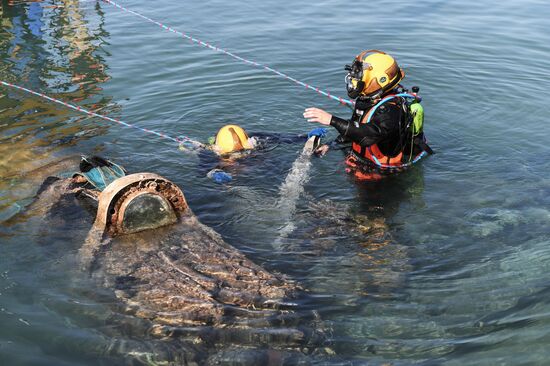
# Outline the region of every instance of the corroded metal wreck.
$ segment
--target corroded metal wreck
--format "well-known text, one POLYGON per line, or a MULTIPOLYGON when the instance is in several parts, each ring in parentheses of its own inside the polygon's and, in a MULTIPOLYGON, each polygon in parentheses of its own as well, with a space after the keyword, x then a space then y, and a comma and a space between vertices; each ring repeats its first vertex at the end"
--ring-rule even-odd
POLYGON ((141 173, 128 175, 112 182, 103 192, 90 189, 79 178, 49 179, 41 189, 36 202, 46 217, 54 204, 68 196, 77 197, 77 201, 90 202, 86 207, 97 207, 95 221, 79 253, 79 260, 84 270, 102 286, 112 290, 124 309, 124 313, 140 318, 148 324, 148 336, 158 341, 177 342, 178 353, 160 361, 177 364, 201 364, 233 362, 237 354, 247 364, 280 364, 308 360, 313 355, 330 351, 326 346, 322 323, 314 311, 297 312, 299 305, 294 301, 307 295, 300 286, 281 275, 271 273, 251 261, 214 231, 200 222, 188 206, 183 193, 175 184, 157 174, 141 173))

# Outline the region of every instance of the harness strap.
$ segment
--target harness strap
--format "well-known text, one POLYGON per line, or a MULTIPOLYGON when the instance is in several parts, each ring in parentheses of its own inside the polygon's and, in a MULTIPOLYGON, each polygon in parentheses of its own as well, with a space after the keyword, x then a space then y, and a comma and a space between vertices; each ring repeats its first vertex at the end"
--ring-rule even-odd
MULTIPOLYGON (((367 159, 379 167, 384 168, 396 168, 405 167, 417 161, 426 154, 434 154, 433 150, 426 143, 423 138, 417 137, 413 139, 412 143, 420 148, 423 151, 412 160, 407 163, 402 162, 403 158, 404 139, 411 121, 402 121, 404 112, 406 115, 405 107, 406 102, 402 102, 400 109, 400 129, 399 133, 400 141, 394 152, 396 156, 392 157, 385 155, 381 152, 376 144, 369 146, 362 146, 356 143, 352 144, 352 152, 361 159, 367 159)), ((364 114, 360 124, 366 124, 370 122, 376 111, 382 104, 389 102, 395 98, 403 99, 407 97, 417 98, 417 96, 406 93, 399 93, 386 96, 364 114)))

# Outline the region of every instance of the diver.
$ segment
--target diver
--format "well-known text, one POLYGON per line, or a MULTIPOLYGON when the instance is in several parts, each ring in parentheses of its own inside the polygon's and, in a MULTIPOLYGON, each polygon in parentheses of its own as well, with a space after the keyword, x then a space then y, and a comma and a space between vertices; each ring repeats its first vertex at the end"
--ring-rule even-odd
MULTIPOLYGON (((303 115, 308 121, 333 126, 339 133, 338 142, 351 142, 351 149, 346 160, 348 167, 347 171, 354 174, 359 180, 379 180, 384 175, 402 170, 433 152, 426 142, 423 131, 424 112, 420 103, 421 99, 418 95, 418 87, 413 87, 411 94, 398 83, 406 76, 392 56, 377 50, 366 50, 356 56, 351 66, 346 64, 346 87, 349 97, 354 100, 354 109, 350 121, 340 118, 318 108, 306 108, 303 115), (412 98, 412 102, 405 99, 412 98)), ((317 152, 324 155, 329 149, 329 145, 322 145, 317 152)))
POLYGON ((232 180, 231 174, 227 173, 226 170, 234 165, 237 160, 250 154, 254 151, 259 151, 272 149, 276 147, 280 144, 289 144, 301 142, 306 142, 313 138, 312 142, 314 146, 312 150, 316 150, 320 144, 320 139, 325 136, 327 132, 325 128, 316 128, 305 134, 292 135, 276 133, 255 133, 249 136, 243 128, 237 125, 231 124, 221 127, 215 137, 209 138, 208 143, 204 144, 194 141, 187 141, 179 147, 181 150, 198 152, 200 162, 201 170, 206 170, 208 177, 217 183, 226 183, 232 180))

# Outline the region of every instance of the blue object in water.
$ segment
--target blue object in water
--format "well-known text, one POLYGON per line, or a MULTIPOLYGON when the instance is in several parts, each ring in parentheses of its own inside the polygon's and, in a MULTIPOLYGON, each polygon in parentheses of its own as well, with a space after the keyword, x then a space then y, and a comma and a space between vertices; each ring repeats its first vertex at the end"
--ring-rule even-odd
POLYGON ((79 175, 85 178, 93 186, 100 191, 102 191, 111 183, 115 180, 126 175, 124 168, 110 161, 98 156, 94 156, 90 157, 82 156, 80 167, 80 171, 73 174, 73 176, 79 175))
POLYGON ((215 182, 221 184, 230 182, 232 180, 232 176, 229 174, 220 169, 214 169, 209 172, 208 172, 207 176, 215 182))
POLYGON ((321 138, 325 137, 327 133, 328 130, 325 128, 319 127, 321 128, 316 128, 312 130, 308 133, 308 139, 312 137, 313 136, 317 136, 321 138))

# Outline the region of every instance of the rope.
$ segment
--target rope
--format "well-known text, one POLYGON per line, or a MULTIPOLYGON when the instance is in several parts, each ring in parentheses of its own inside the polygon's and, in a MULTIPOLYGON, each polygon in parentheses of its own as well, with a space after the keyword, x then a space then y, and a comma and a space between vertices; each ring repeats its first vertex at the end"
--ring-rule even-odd
POLYGON ((148 134, 153 134, 164 139, 167 139, 177 143, 180 145, 186 142, 194 144, 201 144, 185 136, 181 136, 177 138, 168 135, 164 133, 144 128, 113 118, 93 112, 81 107, 70 104, 60 100, 32 90, 13 84, 0 80, 0 84, 11 88, 20 90, 64 106, 82 113, 88 114, 90 116, 97 117, 107 121, 112 122, 141 131, 148 134))
POLYGON ((270 67, 252 60, 249 60, 223 49, 184 33, 135 11, 126 8, 111 0, 101 0, 112 5, 119 9, 132 14, 154 24, 155 24, 168 31, 174 33, 187 39, 196 44, 224 54, 242 62, 265 70, 275 74, 304 87, 307 89, 312 90, 331 99, 335 100, 341 103, 341 104, 353 106, 354 102, 331 94, 327 91, 324 91, 318 88, 296 79, 288 75, 270 67))

